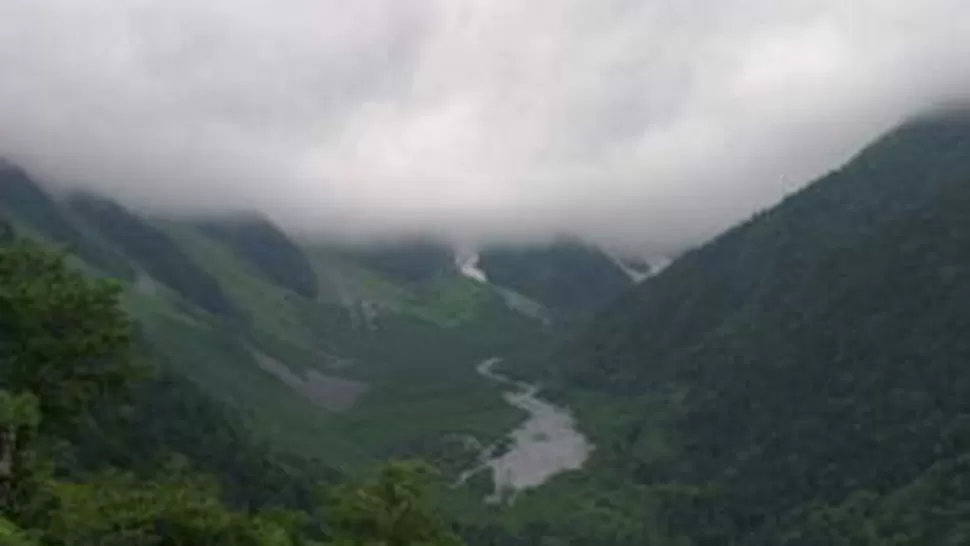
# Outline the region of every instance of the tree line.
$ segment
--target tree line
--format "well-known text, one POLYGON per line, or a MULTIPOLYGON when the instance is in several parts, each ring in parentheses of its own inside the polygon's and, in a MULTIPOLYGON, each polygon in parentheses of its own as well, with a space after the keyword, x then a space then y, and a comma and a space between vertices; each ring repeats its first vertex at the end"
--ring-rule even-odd
POLYGON ((68 265, 63 257, 17 235, 0 221, 0 543, 16 546, 150 546, 453 545, 461 542, 428 498, 428 468, 417 462, 393 462, 367 480, 336 485, 343 477, 319 464, 277 454, 253 439, 244 427, 189 385, 154 362, 140 341, 138 327, 119 305, 123 287, 113 280, 88 278, 68 265))

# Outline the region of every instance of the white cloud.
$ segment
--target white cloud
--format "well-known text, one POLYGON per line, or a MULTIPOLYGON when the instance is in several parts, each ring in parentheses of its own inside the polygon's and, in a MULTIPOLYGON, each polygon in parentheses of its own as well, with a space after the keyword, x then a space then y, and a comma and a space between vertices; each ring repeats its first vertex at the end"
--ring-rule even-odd
POLYGON ((970 19, 961 0, 654 0, 355 0, 4 0, 0 14, 0 153, 54 180, 107 192, 131 203, 165 209, 258 208, 293 228, 343 235, 382 234, 404 230, 458 237, 531 237, 570 232, 601 240, 664 248, 695 241, 766 204, 838 162, 900 118, 961 92, 970 81, 970 19))

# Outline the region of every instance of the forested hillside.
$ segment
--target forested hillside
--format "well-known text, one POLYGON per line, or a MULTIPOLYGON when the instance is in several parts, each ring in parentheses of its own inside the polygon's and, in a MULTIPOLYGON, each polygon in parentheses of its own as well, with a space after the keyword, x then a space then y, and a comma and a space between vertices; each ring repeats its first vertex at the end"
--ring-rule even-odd
POLYGON ((955 114, 913 122, 878 141, 845 166, 712 242, 688 254, 601 313, 585 334, 569 342, 554 358, 562 364, 561 396, 585 407, 588 428, 599 441, 603 474, 640 483, 642 516, 692 544, 965 544, 970 538, 968 496, 970 444, 970 344, 966 335, 970 323, 970 116, 955 114))
POLYGON ((0 495, 5 507, 0 532, 27 544, 130 544, 193 544, 304 544, 308 539, 343 544, 413 530, 408 541, 455 542, 448 519, 471 544, 513 546, 964 544, 970 541, 970 367, 970 306, 970 115, 948 114, 911 122, 874 143, 844 166, 683 257, 601 309, 577 336, 552 344, 573 321, 548 323, 510 303, 509 293, 542 306, 554 317, 582 318, 631 282, 606 254, 571 243, 531 249, 485 248, 476 262, 485 279, 462 272, 451 249, 427 243, 359 249, 292 240, 268 222, 252 217, 185 222, 148 218, 93 196, 57 201, 16 168, 0 168, 0 209, 32 244, 5 229, 0 259, 1 416, 8 432, 0 437, 0 495), (518 494, 512 506, 484 506, 478 500, 489 484, 445 488, 478 457, 474 446, 499 439, 523 417, 473 371, 476 361, 502 355, 506 372, 543 380, 545 393, 573 409, 596 449, 584 468, 518 494), (377 462, 398 457, 426 457, 443 472, 433 495, 447 502, 433 509, 418 467, 395 465, 357 488, 332 485, 365 475, 377 462), (402 527, 377 524, 404 504, 413 508, 402 527), (50 246, 68 249, 67 262, 51 257, 50 246))
POLYGON ((129 258, 145 273, 179 293, 186 301, 193 302, 206 311, 219 316, 232 316, 236 311, 216 279, 193 260, 162 230, 144 221, 136 215, 110 200, 88 195, 74 196, 68 203, 70 209, 90 224, 105 241, 114 244, 121 254, 129 258))
POLYGON ((613 299, 633 284, 628 275, 601 250, 572 240, 562 240, 546 245, 516 247, 512 246, 492 246, 483 250, 479 262, 481 268, 495 284, 509 288, 546 304, 557 312, 582 317, 613 299))
POLYGON ((425 252, 422 245, 353 250, 315 241, 296 241, 257 215, 238 215, 185 222, 149 217, 106 198, 90 195, 53 196, 15 165, 0 166, 0 211, 19 231, 49 248, 66 250, 71 262, 92 276, 118 279, 124 286, 122 302, 140 326, 145 346, 167 363, 169 371, 253 423, 259 435, 281 450, 320 457, 334 466, 354 473, 390 456, 417 455, 435 458, 452 444, 455 435, 470 435, 486 442, 503 434, 520 416, 473 370, 478 361, 548 335, 550 326, 509 306, 504 296, 490 286, 461 276, 447 247, 425 252))
POLYGON ((153 378, 131 382, 125 403, 110 401, 90 404, 90 420, 58 430, 56 440, 72 448, 50 453, 57 467, 88 474, 109 467, 133 473, 133 481, 110 485, 122 499, 130 492, 169 485, 153 482, 175 452, 188 459, 194 476, 219 483, 219 500, 229 512, 279 507, 316 512, 318 485, 366 476, 387 459, 423 458, 436 467, 435 494, 447 497, 447 514, 483 512, 480 500, 492 487, 487 477, 459 489, 450 489, 460 473, 476 464, 482 447, 500 439, 524 417, 522 411, 504 402, 498 389, 474 370, 479 361, 495 355, 511 355, 548 337, 559 326, 509 303, 513 291, 466 277, 458 268, 452 250, 422 245, 361 249, 293 239, 260 217, 245 215, 189 221, 150 217, 95 195, 53 195, 12 164, 0 167, 0 211, 23 237, 52 253, 64 252, 64 260, 89 280, 110 279, 118 283, 117 303, 133 320, 137 353, 152 365, 153 378))
POLYGON ((121 307, 121 285, 113 281, 87 279, 58 256, 14 234, 7 224, 0 222, 0 538, 5 545, 180 545, 289 546, 314 544, 417 543, 448 546, 459 542, 427 500, 422 467, 411 464, 392 464, 369 484, 333 487, 340 474, 310 459, 282 455, 261 444, 240 422, 158 362, 159 356, 140 342, 141 332, 121 307))
MULTIPOLYGON (((459 269, 454 251, 439 245, 420 243, 351 248, 310 241, 296 241, 259 217, 245 215, 190 222, 147 217, 105 198, 91 195, 52 196, 17 167, 6 165, 0 170, 0 210, 24 236, 53 252, 66 251, 65 259, 90 279, 110 278, 120 282, 119 303, 135 320, 138 352, 152 363, 155 378, 131 383, 127 404, 92 404, 93 421, 58 433, 74 447, 56 457, 57 464, 88 473, 108 466, 132 472, 139 479, 153 479, 174 452, 189 458, 193 471, 216 480, 228 510, 249 510, 278 506, 314 511, 317 505, 311 485, 365 475, 386 459, 420 457, 438 467, 437 493, 447 499, 444 512, 461 519, 467 536, 492 519, 479 500, 493 487, 486 476, 458 489, 449 488, 460 473, 477 464, 480 448, 502 438, 524 415, 501 398, 501 391, 474 371, 486 356, 510 356, 542 343, 561 326, 543 308, 559 313, 572 305, 561 298, 573 287, 585 284, 595 291, 581 294, 586 306, 609 298, 631 282, 602 253, 578 245, 556 251, 502 249, 518 256, 510 284, 529 293, 471 278, 459 269), (564 281, 545 293, 531 275, 564 281), (596 278, 616 280, 600 286, 596 278)), ((500 526, 486 535, 504 540, 521 533, 500 526)), ((580 318, 584 311, 572 307, 568 318, 580 318)), ((117 487, 142 487, 132 482, 117 487)))
POLYGON ((200 227, 206 233, 225 242, 239 256, 269 281, 288 288, 294 292, 309 298, 315 297, 318 289, 316 275, 311 264, 300 248, 275 226, 260 218, 244 217, 246 218, 201 222, 200 227))

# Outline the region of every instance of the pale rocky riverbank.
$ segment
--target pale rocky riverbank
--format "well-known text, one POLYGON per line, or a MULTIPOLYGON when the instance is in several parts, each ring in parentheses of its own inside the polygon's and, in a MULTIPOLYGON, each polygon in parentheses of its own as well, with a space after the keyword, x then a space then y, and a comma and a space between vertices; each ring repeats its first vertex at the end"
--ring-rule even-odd
POLYGON ((539 486, 557 474, 582 468, 593 449, 593 445, 576 428, 574 418, 568 409, 556 406, 537 397, 540 387, 514 380, 494 371, 493 367, 501 360, 494 358, 481 362, 477 368, 479 374, 509 389, 502 396, 511 405, 528 412, 529 417, 508 435, 509 446, 501 453, 495 455, 495 446, 486 447, 481 454, 481 462, 478 466, 463 473, 459 479, 460 484, 480 471, 491 470, 495 491, 486 498, 487 502, 511 501, 517 491, 539 486))

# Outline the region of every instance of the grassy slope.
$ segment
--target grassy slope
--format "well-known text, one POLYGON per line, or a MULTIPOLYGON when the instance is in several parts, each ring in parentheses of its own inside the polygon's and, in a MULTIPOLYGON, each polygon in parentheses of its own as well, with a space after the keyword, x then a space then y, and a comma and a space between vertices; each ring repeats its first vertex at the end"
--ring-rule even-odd
POLYGON ((375 271, 319 248, 308 251, 321 279, 338 279, 338 287, 329 281, 321 297, 357 305, 358 326, 353 335, 363 342, 356 350, 366 364, 349 367, 346 373, 368 382, 372 387, 352 412, 343 417, 350 435, 373 451, 384 454, 409 453, 413 449, 445 434, 471 434, 487 439, 511 427, 522 415, 502 402, 495 390, 474 373, 474 366, 480 359, 506 351, 513 351, 544 333, 536 324, 509 311, 490 290, 457 274, 440 279, 430 287, 397 282, 375 271), (362 305, 377 306, 378 314, 367 324, 362 305))
MULTIPOLYGON (((503 402, 495 389, 473 372, 478 359, 508 350, 545 333, 534 323, 508 310, 491 291, 454 273, 418 289, 324 248, 307 248, 306 254, 316 272, 319 290, 312 300, 271 282, 240 257, 227 244, 190 225, 168 222, 153 222, 190 259, 215 279, 240 316, 221 319, 206 313, 174 291, 147 276, 136 260, 94 227, 62 207, 38 202, 45 215, 39 219, 21 204, 0 203, 0 209, 20 231, 57 246, 43 228, 52 216, 72 227, 90 247, 121 258, 135 273, 127 283, 126 305, 141 324, 150 340, 172 358, 179 372, 245 414, 282 449, 317 455, 332 465, 346 469, 363 468, 377 458, 393 455, 438 453, 440 439, 451 434, 473 434, 487 440, 508 430, 522 416, 503 402), (257 366, 252 354, 253 347, 283 363, 297 373, 311 369, 368 382, 370 388, 349 413, 332 413, 313 405, 257 366)), ((91 274, 104 274, 100 269, 76 259, 91 274)))
MULTIPOLYGON (((442 436, 454 433, 473 434, 487 438, 500 434, 518 420, 521 414, 506 405, 492 388, 474 374, 473 368, 478 359, 492 354, 489 345, 501 346, 505 331, 482 343, 469 343, 502 321, 515 320, 475 284, 457 276, 422 294, 417 293, 378 274, 318 251, 309 253, 323 289, 315 302, 263 280, 225 246, 187 226, 169 225, 165 229, 195 259, 219 280, 234 303, 248 315, 251 325, 238 334, 295 370, 310 368, 367 382, 370 388, 350 412, 335 414, 294 402, 292 393, 273 379, 268 379, 250 360, 244 363, 246 379, 222 379, 239 372, 228 368, 207 371, 208 389, 219 390, 221 382, 239 387, 232 390, 234 401, 256 401, 264 416, 255 416, 271 429, 299 428, 287 434, 289 444, 303 450, 319 445, 334 462, 352 466, 380 457, 426 449, 442 436), (383 304, 372 324, 367 324, 362 307, 369 301, 383 304), (353 282, 349 293, 338 294, 330 281, 335 275, 353 282)), ((207 332, 205 339, 211 340, 217 335, 207 332)))

